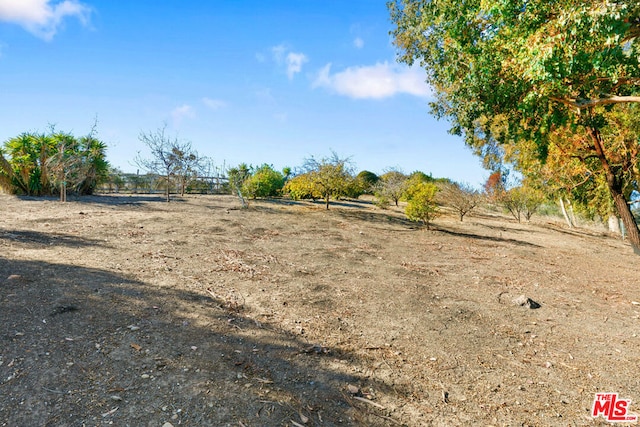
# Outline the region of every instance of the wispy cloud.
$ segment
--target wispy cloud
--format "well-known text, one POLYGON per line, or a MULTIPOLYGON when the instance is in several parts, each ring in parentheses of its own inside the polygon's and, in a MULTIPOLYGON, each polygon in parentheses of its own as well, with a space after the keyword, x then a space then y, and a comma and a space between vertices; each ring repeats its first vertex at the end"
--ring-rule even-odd
POLYGON ((359 99, 380 99, 390 97, 399 94, 408 94, 420 97, 431 97, 431 90, 425 82, 425 76, 424 71, 417 67, 407 67, 385 62, 370 66, 363 66, 351 67, 339 72, 331 74, 331 62, 319 71, 313 84, 313 88, 322 87, 344 96, 359 99))
MULTIPOLYGON (((272 47, 271 50, 273 59, 276 63, 285 67, 287 76, 291 80, 296 74, 301 72, 303 65, 309 61, 307 56, 303 53, 290 51, 290 48, 283 44, 272 47)), ((261 57, 257 56, 257 58, 260 62, 261 57)))
POLYGON ((217 99, 213 99, 205 97, 203 98, 202 99, 202 103, 208 108, 212 110, 218 110, 222 108, 226 107, 227 103, 225 101, 217 99))
POLYGON ((353 44, 356 48, 361 49, 364 47, 364 41, 362 38, 358 37, 356 37, 353 42, 353 44))
POLYGON ((54 2, 54 0, 0 0, 0 21, 15 23, 21 26, 36 36, 47 41, 52 40, 65 19, 69 17, 75 17, 84 25, 88 25, 91 12, 90 7, 76 0, 66 0, 58 2, 54 2))
POLYGON ((287 75, 290 80, 293 79, 294 75, 302 70, 302 65, 307 62, 308 62, 308 58, 304 54, 300 53, 289 52, 286 59, 287 71, 287 75))
POLYGON ((271 49, 272 54, 275 61, 279 63, 282 63, 284 59, 286 53, 288 49, 285 45, 281 44, 273 47, 271 49))
POLYGON ((182 106, 177 107, 171 111, 170 115, 174 125, 179 126, 185 118, 195 118, 196 114, 195 109, 191 106, 187 104, 180 105, 182 106))

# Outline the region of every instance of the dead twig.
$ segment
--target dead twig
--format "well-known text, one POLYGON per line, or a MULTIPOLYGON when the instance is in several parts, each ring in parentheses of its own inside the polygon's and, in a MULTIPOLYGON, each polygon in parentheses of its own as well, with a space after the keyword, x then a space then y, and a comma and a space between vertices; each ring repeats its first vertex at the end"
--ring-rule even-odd
POLYGON ((385 407, 369 399, 362 397, 357 396, 353 396, 352 398, 359 401, 369 404, 376 407, 380 409, 386 409, 385 407))

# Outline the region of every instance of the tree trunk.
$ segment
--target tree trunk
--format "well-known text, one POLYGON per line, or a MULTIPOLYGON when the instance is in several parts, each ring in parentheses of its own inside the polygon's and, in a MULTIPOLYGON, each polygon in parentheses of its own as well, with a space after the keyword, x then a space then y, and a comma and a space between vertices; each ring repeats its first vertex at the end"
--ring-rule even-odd
POLYGON ((630 207, 623 193, 623 187, 622 170, 611 166, 606 156, 604 151, 600 133, 596 128, 589 128, 589 133, 594 143, 594 148, 603 168, 608 188, 613 199, 614 205, 618 214, 622 221, 633 249, 636 254, 640 255, 640 230, 631 211, 630 207))
POLYGON ((573 224, 567 213, 563 199, 563 197, 561 197, 559 198, 559 202, 561 209, 562 213, 566 222, 569 227, 569 228, 573 228, 573 224))
POLYGON ((168 174, 167 173, 166 191, 166 202, 170 202, 170 175, 168 174))
POLYGON ((572 203, 568 198, 567 200, 567 204, 569 208, 569 216, 574 226, 574 227, 578 227, 578 223, 576 219, 575 214, 572 203))

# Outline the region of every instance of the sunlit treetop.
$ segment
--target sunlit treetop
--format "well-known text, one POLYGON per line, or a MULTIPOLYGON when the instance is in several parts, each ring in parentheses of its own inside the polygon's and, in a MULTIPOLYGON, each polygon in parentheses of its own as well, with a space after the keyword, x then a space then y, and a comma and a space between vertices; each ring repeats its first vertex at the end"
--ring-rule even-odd
POLYGON ((592 107, 640 101, 640 3, 635 0, 606 1, 492 0, 399 0, 388 3, 396 29, 392 33, 400 50, 400 60, 409 64, 418 63, 427 70, 428 83, 434 87, 437 99, 432 105, 435 115, 451 119, 453 133, 464 135, 471 144, 480 117, 508 117, 510 134, 532 137, 544 146, 543 137, 551 128, 579 118, 577 112, 592 107))

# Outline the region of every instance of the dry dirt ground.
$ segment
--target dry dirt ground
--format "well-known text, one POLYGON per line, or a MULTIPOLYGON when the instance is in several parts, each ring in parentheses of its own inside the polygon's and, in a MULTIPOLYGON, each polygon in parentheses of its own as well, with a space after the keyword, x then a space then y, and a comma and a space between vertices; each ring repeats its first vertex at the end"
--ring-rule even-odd
POLYGON ((531 224, 518 224, 499 214, 484 212, 459 222, 452 213, 437 219, 431 231, 406 221, 399 210, 380 210, 365 202, 344 202, 325 212, 321 204, 259 200, 243 211, 231 196, 192 196, 165 203, 151 196, 99 196, 67 202, 0 196, 0 426, 361 426, 557 426, 609 425, 602 417, 594 420, 590 414, 595 392, 616 392, 631 401, 631 412, 640 411, 640 293, 637 258, 626 243, 594 230, 568 230, 561 223, 542 218, 531 224), (512 303, 521 294, 541 304, 537 310, 512 303))

